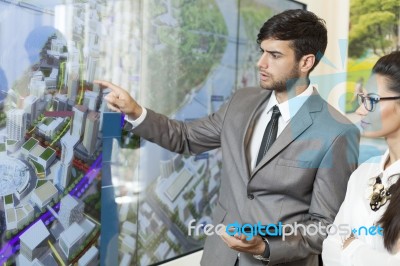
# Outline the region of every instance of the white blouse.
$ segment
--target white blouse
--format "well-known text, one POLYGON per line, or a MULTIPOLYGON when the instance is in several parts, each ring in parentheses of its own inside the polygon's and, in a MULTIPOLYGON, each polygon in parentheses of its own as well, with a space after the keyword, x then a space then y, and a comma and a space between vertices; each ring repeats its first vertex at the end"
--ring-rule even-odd
POLYGON ((381 181, 386 190, 388 183, 393 183, 393 178, 387 179, 392 175, 400 173, 400 159, 384 170, 384 166, 390 154, 387 150, 384 155, 372 158, 358 167, 351 176, 348 184, 345 198, 335 219, 333 228, 339 228, 339 225, 347 224, 350 226, 347 232, 354 229, 356 230, 354 234, 356 238, 344 249, 342 249, 343 242, 351 234, 343 235, 338 233, 334 234, 329 234, 327 238, 323 243, 322 257, 324 265, 329 266, 346 266, 350 265, 354 266, 383 265, 387 266, 400 265, 400 252, 393 254, 389 253, 385 248, 383 242, 383 237, 377 233, 377 230, 369 232, 360 227, 369 228, 376 225, 376 223, 381 217, 389 204, 389 201, 376 212, 371 210, 369 196, 371 195, 373 182, 377 176, 382 173, 381 181))

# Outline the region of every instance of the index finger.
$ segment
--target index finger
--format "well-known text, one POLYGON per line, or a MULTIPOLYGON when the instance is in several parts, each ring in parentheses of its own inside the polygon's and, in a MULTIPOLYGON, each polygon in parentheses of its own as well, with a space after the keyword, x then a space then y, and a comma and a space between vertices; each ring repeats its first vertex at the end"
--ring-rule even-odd
POLYGON ((94 80, 93 82, 94 84, 98 84, 105 88, 108 88, 115 92, 118 91, 122 90, 123 89, 118 86, 110 82, 102 80, 94 80))

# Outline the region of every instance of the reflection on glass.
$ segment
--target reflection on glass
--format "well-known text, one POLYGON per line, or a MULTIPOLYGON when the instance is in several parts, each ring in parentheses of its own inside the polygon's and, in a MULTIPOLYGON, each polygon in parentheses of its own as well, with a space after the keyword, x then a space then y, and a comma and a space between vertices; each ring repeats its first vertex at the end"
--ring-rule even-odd
MULTIPOLYGON (((210 114, 218 109, 231 95, 237 89, 248 86, 258 85, 256 63, 259 48, 255 41, 259 28, 268 17, 287 8, 303 8, 303 6, 289 1, 267 1, 263 4, 253 0, 241 0, 239 8, 236 1, 231 0, 217 1, 213 0, 187 1, 174 0, 162 1, 142 1, 130 11, 130 16, 125 15, 126 10, 132 7, 132 1, 121 1, 114 3, 113 8, 121 16, 113 17, 113 22, 122 20, 123 27, 104 23, 113 29, 108 31, 115 43, 129 35, 130 41, 121 43, 118 47, 125 49, 124 45, 128 42, 131 52, 124 55, 124 60, 136 60, 129 70, 131 74, 128 86, 132 95, 144 106, 173 118, 187 122, 210 114)), ((195 156, 183 155, 172 153, 142 139, 139 149, 130 149, 120 140, 118 149, 114 150, 111 166, 111 174, 119 220, 119 241, 118 260, 123 265, 154 265, 203 248, 205 236, 201 229, 199 235, 188 235, 188 224, 193 219, 198 227, 212 222, 211 212, 218 199, 221 169, 221 150, 214 150, 195 156)), ((114 83, 125 86, 122 82, 115 78, 114 83)))
POLYGON ((0 195, 2 200, 0 221, 1 233, 0 263, 6 265, 29 265, 33 263, 40 265, 58 265, 98 263, 100 227, 100 174, 102 157, 100 124, 101 120, 102 92, 92 87, 90 83, 97 72, 99 25, 100 12, 97 8, 101 1, 88 1, 81 3, 64 4, 65 1, 5 1, 0 1, 0 57, 1 101, 0 124, 0 169, 1 187, 0 195))

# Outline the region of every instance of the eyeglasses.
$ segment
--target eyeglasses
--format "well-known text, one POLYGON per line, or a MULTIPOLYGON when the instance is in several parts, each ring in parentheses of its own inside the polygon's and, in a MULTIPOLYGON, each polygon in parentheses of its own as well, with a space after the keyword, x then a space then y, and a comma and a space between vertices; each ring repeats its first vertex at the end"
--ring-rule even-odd
POLYGON ((400 96, 390 97, 380 97, 379 95, 372 93, 370 93, 365 96, 362 94, 358 94, 357 96, 359 105, 363 104, 366 110, 370 112, 373 112, 378 102, 382 100, 393 100, 400 99, 400 96))

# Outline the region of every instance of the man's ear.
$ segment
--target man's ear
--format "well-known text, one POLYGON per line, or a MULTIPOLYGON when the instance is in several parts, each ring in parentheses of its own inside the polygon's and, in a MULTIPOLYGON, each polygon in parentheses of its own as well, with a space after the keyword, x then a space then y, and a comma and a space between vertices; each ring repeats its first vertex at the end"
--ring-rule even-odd
POLYGON ((312 67, 314 66, 315 62, 315 55, 311 54, 307 54, 309 55, 305 55, 300 59, 300 63, 299 65, 300 71, 305 73, 309 73, 312 67))

